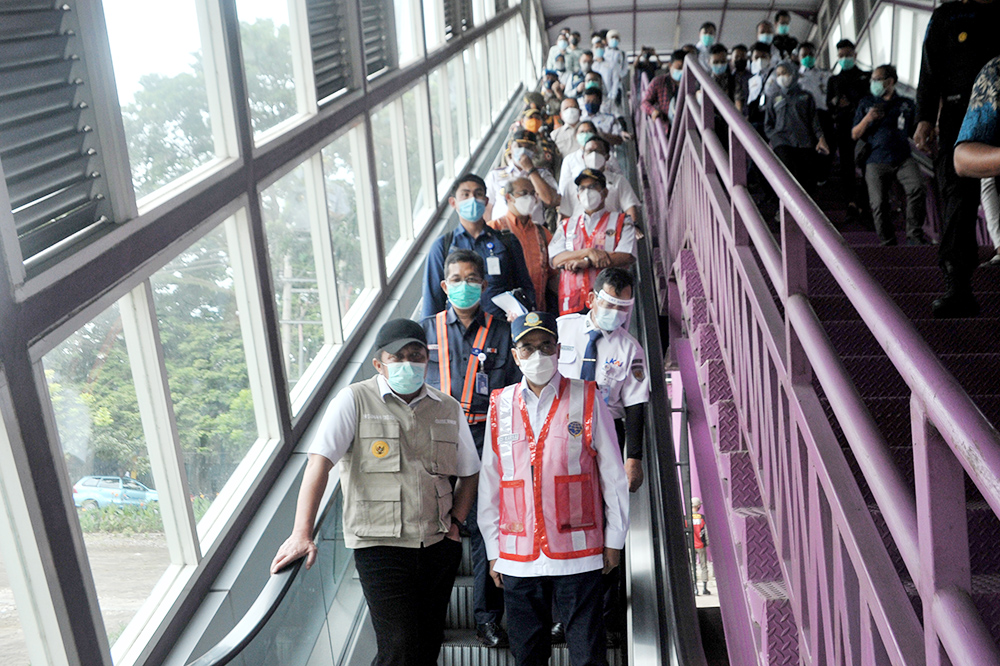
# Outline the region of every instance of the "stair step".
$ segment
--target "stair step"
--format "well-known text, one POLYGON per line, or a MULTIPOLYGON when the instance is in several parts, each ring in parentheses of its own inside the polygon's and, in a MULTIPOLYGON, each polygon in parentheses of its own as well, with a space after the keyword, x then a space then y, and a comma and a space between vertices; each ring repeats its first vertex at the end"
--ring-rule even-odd
MULTIPOLYGON (((513 656, 507 648, 486 648, 477 641, 474 629, 446 629, 439 662, 443 666, 517 666, 513 656)), ((563 644, 552 646, 552 655, 548 666, 570 666, 568 648, 563 644)), ((609 666, 624 666, 625 662, 621 650, 608 648, 607 657, 609 666)))
POLYGON ((473 577, 469 575, 461 575, 456 577, 452 591, 447 613, 446 627, 456 629, 475 629, 473 593, 473 577))
POLYGON ((735 509, 732 514, 732 521, 739 563, 745 572, 745 579, 750 582, 765 582, 782 580, 782 574, 770 527, 764 507, 751 507, 747 508, 735 509))
POLYGON ((721 454, 721 471, 724 481, 728 483, 730 502, 733 509, 753 508, 762 506, 762 501, 751 454, 747 451, 733 451, 721 454))
POLYGON ((798 629, 795 622, 793 611, 784 583, 780 582, 751 582, 746 587, 752 621, 756 624, 755 629, 760 632, 759 640, 755 641, 761 652, 758 663, 766 666, 799 664, 799 656, 798 629))
MULTIPOLYGON (((862 396, 869 397, 903 397, 909 395, 910 390, 888 357, 881 355, 871 356, 848 356, 841 359, 862 396)), ((976 395, 994 395, 1000 392, 1000 353, 982 353, 978 354, 947 354, 940 357, 943 364, 955 377, 968 393, 976 395)))
MULTIPOLYGON (((809 298, 813 308, 821 321, 849 320, 860 320, 860 317, 846 295, 816 295, 809 298)), ((911 319, 923 319, 931 316, 931 302, 940 296, 941 292, 913 293, 893 295, 893 299, 907 317, 911 319)), ((980 307, 980 317, 991 318, 1000 318, 1000 292, 978 293, 977 297, 980 307)), ((1000 271, 996 278, 1000 281, 1000 271)))
MULTIPOLYGON (((877 245, 856 245, 851 248, 863 264, 871 268, 878 267, 906 267, 927 266, 936 267, 938 260, 938 246, 913 246, 903 245, 892 247, 885 247, 877 245)), ((817 253, 810 247, 807 251, 807 265, 811 268, 819 268, 823 265, 817 253)))
MULTIPOLYGON (((940 293, 944 291, 944 282, 941 270, 935 266, 905 266, 901 267, 877 267, 868 269, 875 280, 891 293, 940 293)), ((843 290, 826 267, 809 268, 808 275, 808 291, 809 295, 843 294, 843 290)), ((1000 281, 993 271, 978 270, 974 273, 972 286, 975 292, 980 293, 1000 292, 1000 281)))
MULTIPOLYGON (((935 352, 942 355, 980 353, 984 347, 996 339, 1000 324, 1000 318, 978 318, 941 320, 929 319, 912 320, 914 325, 935 352)), ((879 355, 884 352, 867 327, 862 321, 836 321, 824 323, 824 326, 838 354, 842 356, 856 356, 879 355)))

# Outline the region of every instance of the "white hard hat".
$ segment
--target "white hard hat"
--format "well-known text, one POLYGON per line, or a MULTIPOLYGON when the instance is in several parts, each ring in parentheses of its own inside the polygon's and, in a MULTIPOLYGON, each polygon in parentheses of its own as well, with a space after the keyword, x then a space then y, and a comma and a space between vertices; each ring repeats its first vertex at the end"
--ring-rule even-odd
POLYGON ((691 506, 693 507, 697 507, 702 506, 702 502, 700 498, 698 497, 692 497, 691 500, 691 506))

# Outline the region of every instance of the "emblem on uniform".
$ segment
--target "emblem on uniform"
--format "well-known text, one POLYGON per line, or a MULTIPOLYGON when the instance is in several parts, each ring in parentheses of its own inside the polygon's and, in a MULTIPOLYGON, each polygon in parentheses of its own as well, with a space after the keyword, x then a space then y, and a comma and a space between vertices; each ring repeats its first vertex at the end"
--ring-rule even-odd
POLYGON ((525 325, 532 327, 534 326, 538 326, 541 322, 540 318, 537 313, 531 312, 526 315, 525 320, 525 325))
POLYGON ((377 458, 381 459, 388 455, 390 448, 387 442, 379 440, 372 443, 371 453, 377 458))
POLYGON ((958 36, 958 39, 959 43, 963 43, 967 40, 968 36, 967 32, 962 31, 958 36))
POLYGON ((568 423, 568 431, 571 436, 576 437, 580 436, 583 430, 582 423, 575 421, 568 423))
POLYGON ((617 231, 613 228, 608 228, 604 233, 608 236, 613 236, 616 232, 617 231))
POLYGON ((638 381, 643 381, 645 377, 643 365, 634 365, 631 370, 633 377, 638 381))

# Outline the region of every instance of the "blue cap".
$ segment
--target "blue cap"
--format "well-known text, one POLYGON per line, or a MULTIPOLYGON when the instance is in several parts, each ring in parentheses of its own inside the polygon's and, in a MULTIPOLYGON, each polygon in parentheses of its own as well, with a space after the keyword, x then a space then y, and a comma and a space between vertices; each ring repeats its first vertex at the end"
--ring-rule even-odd
POLYGON ((558 339, 558 330, 556 317, 550 313, 546 312, 530 312, 516 318, 511 327, 512 339, 515 343, 525 335, 533 331, 542 331, 550 333, 558 339))

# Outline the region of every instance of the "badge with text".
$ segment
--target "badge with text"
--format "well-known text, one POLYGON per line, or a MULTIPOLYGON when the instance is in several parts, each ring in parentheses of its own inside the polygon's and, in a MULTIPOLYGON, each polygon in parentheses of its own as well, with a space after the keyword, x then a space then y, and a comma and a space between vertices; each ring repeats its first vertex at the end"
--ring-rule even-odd
POLYGON ((371 450, 373 455, 377 458, 381 459, 388 455, 390 448, 388 443, 382 440, 373 442, 371 450))

